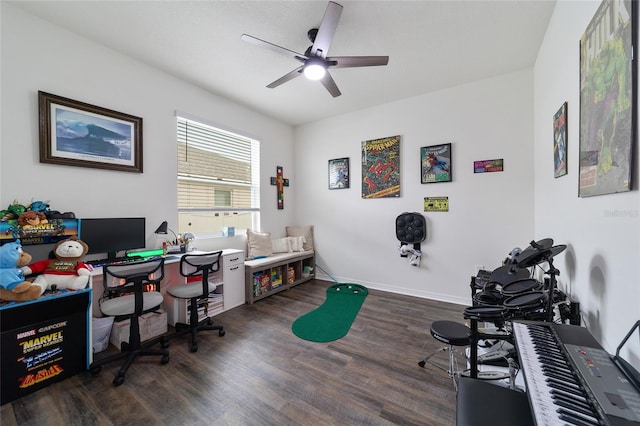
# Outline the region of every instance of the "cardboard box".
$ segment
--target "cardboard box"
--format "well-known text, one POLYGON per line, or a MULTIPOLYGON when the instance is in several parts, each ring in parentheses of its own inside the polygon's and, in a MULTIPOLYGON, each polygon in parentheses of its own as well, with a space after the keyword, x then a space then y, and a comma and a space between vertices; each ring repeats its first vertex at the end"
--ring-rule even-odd
MULTIPOLYGON (((139 318, 140 333, 142 342, 166 333, 168 328, 167 325, 167 313, 161 309, 160 310, 141 315, 139 318)), ((120 349, 122 342, 129 342, 130 320, 128 319, 113 324, 110 337, 110 343, 120 349)))

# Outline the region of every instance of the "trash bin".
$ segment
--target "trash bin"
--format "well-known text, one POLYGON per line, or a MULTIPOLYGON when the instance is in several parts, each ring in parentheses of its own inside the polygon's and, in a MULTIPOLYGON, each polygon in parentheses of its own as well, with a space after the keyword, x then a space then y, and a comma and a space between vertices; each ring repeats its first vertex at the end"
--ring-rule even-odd
POLYGON ((92 344, 94 353, 97 353, 103 351, 108 347, 109 343, 112 326, 114 321, 114 317, 93 317, 92 320, 92 344))

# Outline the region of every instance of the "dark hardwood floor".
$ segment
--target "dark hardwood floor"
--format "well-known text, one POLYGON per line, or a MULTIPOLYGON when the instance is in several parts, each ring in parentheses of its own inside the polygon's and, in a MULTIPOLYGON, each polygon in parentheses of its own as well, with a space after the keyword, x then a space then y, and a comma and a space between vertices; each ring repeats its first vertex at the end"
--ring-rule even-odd
MULTIPOLYGON (((350 425, 451 425, 455 423, 455 392, 452 382, 445 372, 427 364, 423 370, 417 363, 425 355, 442 347, 429 333, 430 324, 435 320, 448 319, 462 322, 463 306, 371 290, 347 336, 330 343, 313 343, 298 338, 291 333, 292 321, 323 303, 326 288, 333 283, 325 281, 311 281, 250 305, 245 305, 216 316, 215 320, 225 326, 226 336, 220 337, 214 332, 200 336, 198 353, 190 353, 185 339, 171 340, 169 364, 161 366, 158 358, 137 360, 130 369, 122 386, 114 387, 111 382, 120 363, 106 365, 97 377, 84 372, 1 407, 0 422, 3 426, 20 425, 350 425)), ((448 354, 435 355, 446 365, 448 354)))

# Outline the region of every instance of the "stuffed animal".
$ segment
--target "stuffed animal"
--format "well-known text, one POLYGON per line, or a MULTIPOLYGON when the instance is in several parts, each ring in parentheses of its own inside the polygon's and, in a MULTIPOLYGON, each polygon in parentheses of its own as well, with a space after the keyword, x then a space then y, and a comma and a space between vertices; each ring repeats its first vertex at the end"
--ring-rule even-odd
POLYGON ((27 301, 35 299, 39 297, 41 293, 41 289, 39 285, 34 285, 30 282, 26 281, 24 271, 20 267, 26 267, 32 259, 32 256, 27 253, 23 252, 21 244, 19 240, 6 244, 0 247, 0 299, 10 301, 27 301))
POLYGON ((36 201, 32 202, 28 209, 29 210, 31 211, 43 213, 45 216, 49 214, 51 210, 49 205, 48 202, 39 201, 36 201))
POLYGON ((16 219, 28 209, 16 200, 14 200, 12 204, 10 204, 6 210, 2 210, 2 220, 9 220, 16 219))
POLYGON ((27 267, 25 272, 28 274, 41 272, 42 274, 36 277, 33 283, 41 287, 41 295, 46 290, 50 289, 53 284, 59 289, 68 289, 77 290, 85 288, 89 282, 90 272, 89 267, 79 260, 88 252, 88 245, 75 237, 58 242, 54 247, 53 251, 54 259, 47 259, 33 263, 27 267))
POLYGON ((24 230, 39 226, 44 225, 48 223, 48 221, 45 214, 41 212, 31 211, 29 210, 22 214, 18 218, 18 223, 24 230))

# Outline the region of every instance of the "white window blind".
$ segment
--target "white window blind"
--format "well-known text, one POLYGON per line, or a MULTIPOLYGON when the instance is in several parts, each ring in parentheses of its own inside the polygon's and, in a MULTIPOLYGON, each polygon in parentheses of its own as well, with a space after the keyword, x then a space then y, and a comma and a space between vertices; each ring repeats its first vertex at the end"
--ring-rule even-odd
POLYGON ((179 233, 191 232, 197 234, 221 233, 225 227, 233 227, 237 229, 258 228, 260 204, 259 171, 259 141, 219 129, 197 121, 178 116, 177 123, 178 175, 177 174, 179 233))

